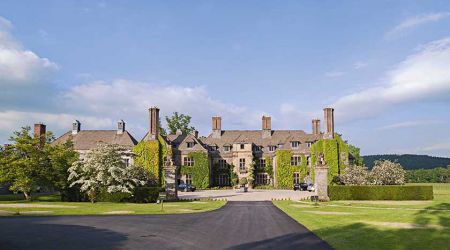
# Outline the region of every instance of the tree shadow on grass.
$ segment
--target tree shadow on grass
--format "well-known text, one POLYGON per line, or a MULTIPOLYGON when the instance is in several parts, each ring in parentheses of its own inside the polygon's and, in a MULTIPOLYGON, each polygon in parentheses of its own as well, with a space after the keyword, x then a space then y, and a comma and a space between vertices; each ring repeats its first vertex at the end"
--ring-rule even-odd
POLYGON ((118 249, 127 240, 127 236, 119 233, 104 229, 101 229, 89 226, 74 225, 48 224, 48 220, 39 218, 20 218, 23 220, 16 220, 3 219, 0 220, 0 249, 44 249, 48 250, 55 249, 118 249))
POLYGON ((334 247, 338 249, 450 249, 450 221, 449 202, 425 207, 429 210, 422 210, 414 214, 414 219, 412 223, 399 223, 386 221, 386 225, 370 225, 370 222, 366 223, 356 223, 349 225, 337 227, 332 227, 319 230, 317 234, 325 239, 334 247))

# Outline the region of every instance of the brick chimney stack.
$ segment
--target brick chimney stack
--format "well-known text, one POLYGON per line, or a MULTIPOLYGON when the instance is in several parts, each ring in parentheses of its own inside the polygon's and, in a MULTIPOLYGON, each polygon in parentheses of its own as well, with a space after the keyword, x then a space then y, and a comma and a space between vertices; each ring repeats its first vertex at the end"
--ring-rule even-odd
POLYGON ((125 122, 122 120, 118 121, 117 135, 118 134, 124 134, 125 130, 125 122))
POLYGON ((37 137, 42 137, 46 132, 46 125, 45 125, 42 123, 37 123, 35 124, 34 125, 34 136, 37 137))
POLYGON ((325 129, 324 139, 333 139, 334 137, 334 109, 332 108, 325 108, 324 111, 325 129))
POLYGON ((218 139, 220 139, 222 134, 221 125, 221 117, 219 116, 213 116, 212 119, 212 137, 218 139))
POLYGON ((312 133, 315 135, 317 135, 321 133, 320 128, 320 119, 313 119, 312 122, 312 133))
POLYGON ((271 125, 271 117, 269 116, 263 116, 262 119, 262 138, 271 138, 272 134, 271 125))
POLYGON ((75 135, 79 133, 81 129, 81 123, 77 120, 75 120, 72 125, 72 135, 75 135))
POLYGON ((159 119, 159 108, 155 107, 151 107, 149 110, 150 120, 150 127, 149 136, 150 134, 149 140, 156 140, 158 139, 159 131, 159 125, 158 127, 159 119))

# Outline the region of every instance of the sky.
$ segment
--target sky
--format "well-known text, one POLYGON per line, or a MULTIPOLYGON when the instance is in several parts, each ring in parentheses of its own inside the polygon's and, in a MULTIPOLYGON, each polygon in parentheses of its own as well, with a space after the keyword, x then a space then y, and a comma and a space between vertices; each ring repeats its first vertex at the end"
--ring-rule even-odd
POLYGON ((160 109, 162 118, 176 111, 192 116, 192 124, 205 136, 211 132, 211 116, 221 115, 223 129, 261 129, 261 115, 271 115, 273 129, 300 129, 311 133, 311 119, 318 118, 323 119, 323 107, 335 108, 335 130, 351 143, 361 148, 362 154, 422 154, 450 157, 450 1, 110 1, 29 1, 5 0, 0 2, 0 143, 7 143, 14 130, 42 121, 57 136, 71 129, 72 121, 80 120, 82 129, 115 129, 120 118, 126 122, 126 127, 139 141, 148 129, 148 107, 157 105, 160 109))

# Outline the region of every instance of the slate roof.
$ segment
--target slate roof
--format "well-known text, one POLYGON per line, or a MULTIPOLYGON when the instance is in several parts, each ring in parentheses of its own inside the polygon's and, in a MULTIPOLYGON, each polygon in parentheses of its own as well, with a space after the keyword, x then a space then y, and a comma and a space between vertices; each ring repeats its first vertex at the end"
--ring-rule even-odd
POLYGON ((81 130, 77 134, 73 135, 71 130, 67 132, 55 140, 52 144, 58 144, 66 142, 71 136, 73 141, 75 150, 89 150, 95 148, 99 143, 116 144, 123 146, 130 149, 138 143, 134 137, 127 131, 122 134, 117 134, 117 130, 81 130))

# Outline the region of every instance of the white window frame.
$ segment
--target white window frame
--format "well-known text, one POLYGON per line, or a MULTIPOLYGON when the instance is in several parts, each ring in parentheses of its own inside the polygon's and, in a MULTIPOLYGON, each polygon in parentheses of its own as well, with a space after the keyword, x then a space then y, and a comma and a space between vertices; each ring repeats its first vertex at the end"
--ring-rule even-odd
POLYGON ((269 152, 273 152, 276 151, 277 147, 278 146, 270 145, 269 148, 269 152))
POLYGON ((244 158, 240 158, 239 161, 239 168, 240 172, 244 172, 247 171, 246 163, 246 159, 244 158))
POLYGON ((192 175, 190 174, 186 174, 185 177, 185 184, 193 185, 192 184, 192 175))
POLYGON ((183 159, 183 165, 186 166, 193 167, 194 165, 194 159, 192 157, 188 157, 186 155, 183 159))
POLYGON ((300 173, 298 172, 294 172, 293 175, 293 183, 295 184, 299 184, 300 182, 300 173))
POLYGON ((187 148, 193 148, 195 146, 195 142, 187 142, 187 148))
POLYGON ((259 165, 258 165, 260 169, 264 169, 266 166, 266 159, 264 158, 260 158, 259 161, 259 165))
POLYGON ((298 141, 291 141, 291 146, 294 150, 295 149, 299 148, 300 142, 298 141))
POLYGON ((295 156, 291 156, 291 166, 297 166, 301 165, 301 157, 299 156, 293 155, 295 156))

